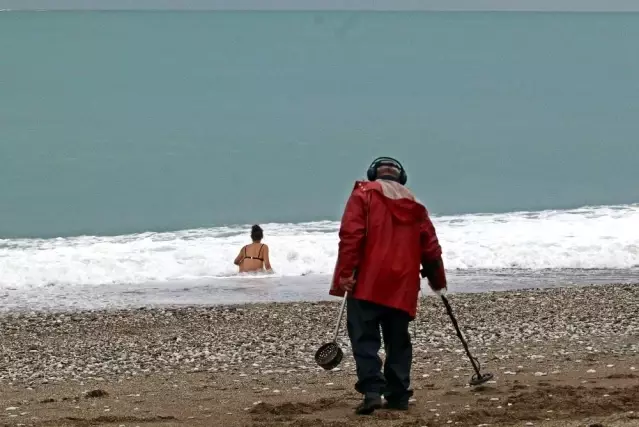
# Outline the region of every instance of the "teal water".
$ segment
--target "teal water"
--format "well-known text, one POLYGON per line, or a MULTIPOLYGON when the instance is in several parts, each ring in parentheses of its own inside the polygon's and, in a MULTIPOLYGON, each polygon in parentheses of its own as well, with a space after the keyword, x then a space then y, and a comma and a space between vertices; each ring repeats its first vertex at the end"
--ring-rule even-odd
POLYGON ((639 202, 639 14, 502 13, 196 12, 13 12, 0 14, 0 237, 120 234, 149 230, 173 230, 241 223, 296 222, 338 218, 353 180, 363 177, 370 160, 377 155, 394 155, 404 162, 411 185, 436 214, 530 210, 639 202))

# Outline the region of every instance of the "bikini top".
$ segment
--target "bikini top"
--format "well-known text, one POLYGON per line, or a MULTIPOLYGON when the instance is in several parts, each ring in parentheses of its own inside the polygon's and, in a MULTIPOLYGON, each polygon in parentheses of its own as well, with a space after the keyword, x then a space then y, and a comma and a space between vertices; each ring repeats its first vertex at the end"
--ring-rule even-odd
POLYGON ((247 256, 247 251, 246 253, 247 247, 248 245, 244 247, 244 259, 254 259, 262 261, 264 261, 261 257, 261 252, 263 248, 264 244, 263 243, 260 247, 257 257, 249 256, 247 256))

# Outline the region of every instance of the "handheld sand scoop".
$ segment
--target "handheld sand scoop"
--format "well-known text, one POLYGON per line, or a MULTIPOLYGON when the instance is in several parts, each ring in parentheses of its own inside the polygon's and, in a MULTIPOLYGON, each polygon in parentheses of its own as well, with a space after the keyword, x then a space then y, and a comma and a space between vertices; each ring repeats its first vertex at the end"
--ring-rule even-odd
POLYGON ((337 338, 347 298, 348 293, 345 293, 341 305, 332 341, 324 344, 317 350, 314 357, 317 364, 326 370, 331 370, 339 365, 343 357, 343 352, 337 343, 337 338))
POLYGON ((466 353, 474 369, 475 373, 472 377, 469 383, 470 385, 475 386, 480 385, 492 379, 494 374, 490 373, 485 373, 483 374, 480 372, 481 366, 478 360, 472 356, 470 352, 466 342, 461 333, 451 307, 447 299, 444 295, 440 295, 445 306, 448 314, 456 330, 457 335, 461 341, 464 347, 466 353))

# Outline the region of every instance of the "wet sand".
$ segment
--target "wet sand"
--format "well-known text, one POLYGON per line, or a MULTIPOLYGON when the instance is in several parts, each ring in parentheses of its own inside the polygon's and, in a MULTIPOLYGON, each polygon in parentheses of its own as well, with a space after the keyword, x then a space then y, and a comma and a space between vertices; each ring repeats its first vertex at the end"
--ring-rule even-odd
POLYGON ((330 340, 339 302, 271 303, 230 306, 44 313, 12 313, 0 315, 0 425, 19 426, 354 426, 584 426, 639 426, 639 285, 604 285, 600 286, 450 295, 449 299, 475 357, 481 361, 483 370, 495 373, 494 381, 475 388, 467 386, 472 370, 441 302, 431 294, 421 301, 420 316, 415 324, 413 377, 414 399, 408 412, 378 411, 366 418, 352 413, 360 398, 354 390, 354 365, 343 327, 339 342, 346 355, 338 369, 328 372, 314 365, 313 353, 320 344, 330 340))
MULTIPOLYGON (((61 284, 27 287, 0 287, 0 313, 34 310, 55 312, 89 310, 135 309, 139 307, 194 306, 207 306, 225 304, 248 304, 266 301, 279 302, 321 301, 332 300, 326 291, 331 275, 313 274, 302 276, 250 275, 141 283, 119 283, 96 285, 61 284)), ((506 272, 499 270, 452 270, 446 274, 452 293, 480 293, 496 291, 509 291, 533 288, 555 288, 560 285, 583 286, 594 284, 623 283, 639 283, 639 269, 567 269, 525 270, 510 269, 506 272)), ((426 280, 422 279, 422 287, 428 287, 426 280)))

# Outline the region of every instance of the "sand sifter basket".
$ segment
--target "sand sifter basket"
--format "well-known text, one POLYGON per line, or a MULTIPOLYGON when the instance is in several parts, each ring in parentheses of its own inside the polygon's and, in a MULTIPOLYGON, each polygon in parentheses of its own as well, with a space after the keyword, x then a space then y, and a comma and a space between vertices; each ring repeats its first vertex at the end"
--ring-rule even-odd
POLYGON ((340 309, 337 322, 334 333, 333 341, 324 344, 315 352, 315 362, 325 370, 331 370, 336 367, 341 363, 343 356, 343 352, 336 342, 346 302, 347 292, 343 298, 340 309))

